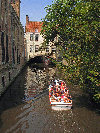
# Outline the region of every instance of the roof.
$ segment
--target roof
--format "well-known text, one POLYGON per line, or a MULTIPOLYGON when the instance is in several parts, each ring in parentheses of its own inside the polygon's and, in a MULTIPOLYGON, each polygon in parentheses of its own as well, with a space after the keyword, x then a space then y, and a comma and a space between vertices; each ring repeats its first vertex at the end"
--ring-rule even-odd
POLYGON ((39 33, 40 32, 42 28, 43 22, 35 21, 28 21, 28 23, 26 23, 25 32, 35 32, 36 30, 37 28, 39 33))

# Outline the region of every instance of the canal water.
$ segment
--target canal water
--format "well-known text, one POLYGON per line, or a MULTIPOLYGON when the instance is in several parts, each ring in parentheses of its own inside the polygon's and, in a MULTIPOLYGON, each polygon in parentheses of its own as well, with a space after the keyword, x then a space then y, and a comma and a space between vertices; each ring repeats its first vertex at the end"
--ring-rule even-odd
POLYGON ((28 66, 23 69, 22 72, 16 79, 6 92, 0 99, 0 133, 100 133, 100 112, 98 109, 94 109, 91 104, 88 100, 88 96, 81 91, 77 86, 74 86, 68 85, 70 91, 73 98, 73 107, 71 110, 65 111, 56 111, 52 110, 49 102, 48 91, 48 83, 50 79, 55 78, 63 79, 61 75, 56 68, 51 66, 47 67, 45 67, 43 63, 37 64, 36 63, 28 66))

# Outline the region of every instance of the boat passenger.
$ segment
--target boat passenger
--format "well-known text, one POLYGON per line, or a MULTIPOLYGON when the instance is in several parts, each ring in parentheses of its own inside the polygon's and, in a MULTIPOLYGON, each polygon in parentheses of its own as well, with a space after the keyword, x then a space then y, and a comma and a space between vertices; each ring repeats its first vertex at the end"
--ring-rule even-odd
POLYGON ((65 91, 61 90, 61 94, 64 94, 64 92, 65 91))
POLYGON ((69 94, 69 99, 72 100, 71 94, 70 96, 69 94))
POLYGON ((53 91, 50 91, 50 97, 53 95, 53 91))
POLYGON ((54 86, 54 91, 56 91, 56 88, 54 86))
POLYGON ((63 84, 63 82, 61 82, 61 87, 63 84))
POLYGON ((69 90, 67 90, 67 94, 69 94, 69 90))

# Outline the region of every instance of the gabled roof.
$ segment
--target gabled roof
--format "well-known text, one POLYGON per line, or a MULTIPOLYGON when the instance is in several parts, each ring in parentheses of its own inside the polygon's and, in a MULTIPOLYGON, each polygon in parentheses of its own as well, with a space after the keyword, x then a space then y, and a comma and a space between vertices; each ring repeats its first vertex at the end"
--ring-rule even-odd
POLYGON ((43 24, 43 22, 32 21, 28 21, 28 23, 26 23, 25 30, 25 32, 35 32, 35 31, 37 28, 39 33, 40 32, 43 24))

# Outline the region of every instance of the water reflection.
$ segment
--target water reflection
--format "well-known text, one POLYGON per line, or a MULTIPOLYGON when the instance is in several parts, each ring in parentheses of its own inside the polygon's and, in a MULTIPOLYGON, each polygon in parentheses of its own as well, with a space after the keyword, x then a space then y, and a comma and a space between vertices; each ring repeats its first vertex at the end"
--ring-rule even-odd
MULTIPOLYGON (((100 116, 93 111, 89 109, 87 105, 85 105, 87 101, 83 99, 86 97, 81 97, 81 99, 77 98, 82 95, 82 92, 77 88, 72 87, 74 88, 69 87, 73 98, 73 108, 72 110, 64 111, 56 111, 52 110, 50 104, 48 95, 48 91, 43 91, 47 89, 48 85, 48 81, 54 77, 55 77, 55 73, 57 74, 56 68, 45 68, 41 63, 41 67, 38 65, 34 67, 34 63, 32 67, 32 65, 26 68, 23 72, 12 85, 11 90, 11 95, 7 95, 10 93, 6 93, 6 94, 2 101, 2 104, 0 104, 0 107, 5 108, 2 111, 0 118, 2 122, 2 124, 0 128, 0 133, 100 133, 100 116), (24 100, 25 102, 20 103, 24 96, 24 92, 25 92, 25 96, 24 100), (16 102, 16 106, 14 106, 15 104, 16 102)), ((60 76, 56 76, 61 79, 61 75, 60 76)))
POLYGON ((27 70, 26 80, 25 89, 26 87, 25 92, 25 99, 23 99, 27 102, 32 102, 33 99, 39 95, 41 94, 39 93, 43 93, 43 91, 47 90, 49 81, 49 79, 52 79, 55 73, 55 68, 48 68, 48 69, 44 67, 44 68, 41 69, 41 66, 40 68, 34 67, 36 68, 28 67, 27 70))

